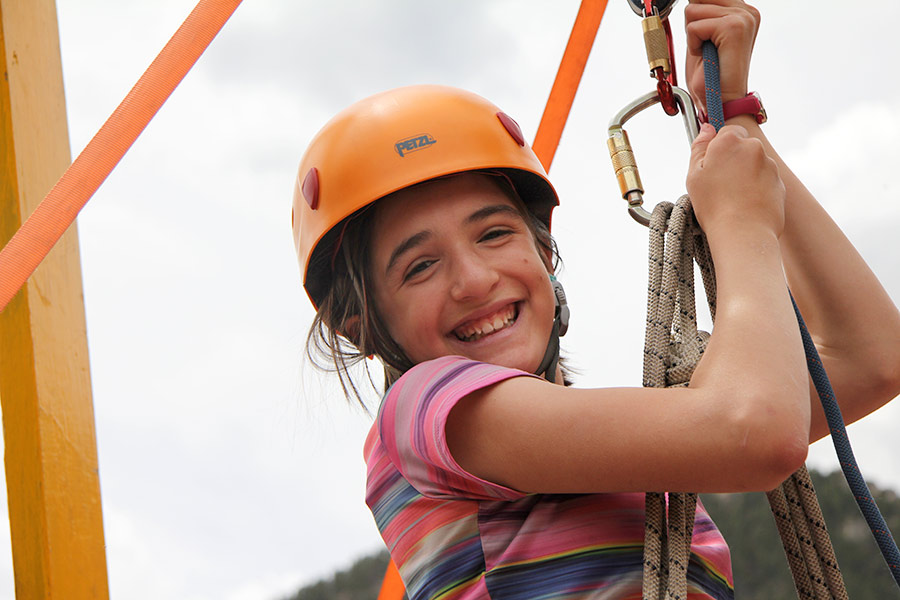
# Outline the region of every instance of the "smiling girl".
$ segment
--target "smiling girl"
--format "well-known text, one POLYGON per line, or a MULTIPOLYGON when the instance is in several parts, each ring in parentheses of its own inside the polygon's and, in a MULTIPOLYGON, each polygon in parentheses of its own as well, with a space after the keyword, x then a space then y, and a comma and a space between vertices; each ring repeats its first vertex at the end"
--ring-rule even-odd
MULTIPOLYGON (((568 386, 559 358, 559 337, 567 325, 567 308, 553 276, 557 250, 548 230, 557 195, 514 121, 491 103, 469 92, 438 86, 414 86, 372 96, 336 115, 314 139, 301 163, 294 198, 294 234, 307 291, 318 312, 308 340, 311 357, 324 352, 348 394, 360 394, 347 369, 372 354, 384 364, 387 389, 364 449, 368 467, 367 502, 412 598, 640 598, 645 491, 731 492, 772 489, 804 463, 809 443, 829 433, 816 398, 811 396, 803 349, 785 282, 786 275, 819 349, 848 423, 888 402, 900 389, 900 313, 852 246, 772 148, 752 114, 738 114, 717 134, 705 125, 692 148, 687 187, 715 260, 718 300, 716 328, 687 389, 622 388, 578 389, 568 386)), ((719 47, 724 101, 746 97, 750 53, 759 23, 758 12, 738 0, 703 0, 687 6, 688 77, 695 100, 702 106, 701 41, 710 39, 719 47)), ((690 598, 733 597, 729 549, 702 506, 698 506, 688 576, 690 598)))

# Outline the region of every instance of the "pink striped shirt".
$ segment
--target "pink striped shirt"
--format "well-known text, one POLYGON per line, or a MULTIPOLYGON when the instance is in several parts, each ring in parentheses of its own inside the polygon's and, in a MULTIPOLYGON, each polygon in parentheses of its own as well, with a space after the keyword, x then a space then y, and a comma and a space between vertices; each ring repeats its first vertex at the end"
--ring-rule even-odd
MULTIPOLYGON (((530 375, 517 370, 480 363, 460 357, 445 357, 416 365, 388 390, 364 447, 368 468, 367 500, 380 531, 403 578, 411 600, 438 599, 485 599, 506 600, 616 598, 641 598, 644 509, 644 494, 526 494, 480 479, 462 469, 449 453, 445 432, 447 416, 458 401, 474 391, 509 378, 530 375)), ((698 504, 688 577, 690 599, 734 598, 729 551, 725 542, 703 507, 698 504)))

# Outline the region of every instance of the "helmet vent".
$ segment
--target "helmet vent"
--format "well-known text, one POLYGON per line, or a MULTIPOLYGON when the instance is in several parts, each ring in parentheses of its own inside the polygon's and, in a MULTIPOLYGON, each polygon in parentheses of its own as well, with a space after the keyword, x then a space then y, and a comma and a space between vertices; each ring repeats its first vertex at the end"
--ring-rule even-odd
POLYGON ((525 146, 525 139, 521 129, 517 122, 511 117, 502 111, 497 113, 498 118, 512 138, 514 139, 519 146, 525 146))
POLYGON ((317 210, 318 206, 319 188, 319 181, 317 168, 313 167, 308 172, 304 179, 301 189, 304 197, 312 210, 317 210))

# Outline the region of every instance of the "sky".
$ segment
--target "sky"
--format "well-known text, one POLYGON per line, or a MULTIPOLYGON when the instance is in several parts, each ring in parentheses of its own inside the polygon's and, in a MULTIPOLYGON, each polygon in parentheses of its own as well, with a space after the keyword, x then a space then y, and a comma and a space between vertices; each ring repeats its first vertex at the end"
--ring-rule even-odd
MULTIPOLYGON (((312 135, 338 110, 372 93, 407 84, 438 83, 463 87, 484 95, 518 120, 529 139, 533 137, 579 4, 576 0, 341 1, 245 0, 221 33, 78 218, 111 597, 120 599, 274 600, 382 546, 365 504, 362 445, 371 417, 346 403, 334 378, 314 371, 302 356, 312 313, 302 287, 290 232, 290 202, 297 164, 312 135)), ((761 93, 770 117, 764 131, 853 241, 896 301, 900 300, 900 255, 895 229, 900 222, 900 186, 894 172, 900 161, 900 80, 893 73, 900 51, 888 29, 892 20, 848 2, 794 3, 758 0, 762 21, 749 86, 761 93)), ((639 385, 646 295, 646 230, 628 218, 606 154, 606 124, 615 111, 650 90, 638 19, 623 0, 611 0, 550 174, 562 200, 553 222, 565 266, 562 276, 573 315, 563 346, 580 372, 579 386, 639 385)), ((83 148, 193 7, 191 0, 57 0, 72 156, 83 148)), ((651 110, 628 124, 650 204, 683 194, 688 148, 681 121, 651 110)), ((900 489, 900 401, 849 428, 862 471, 871 482, 900 489)), ((0 532, 0 599, 14 598, 7 528, 0 532)), ((811 448, 810 465, 831 471, 838 465, 827 439, 811 448)), ((679 63, 683 65, 682 1, 672 13, 679 63)))

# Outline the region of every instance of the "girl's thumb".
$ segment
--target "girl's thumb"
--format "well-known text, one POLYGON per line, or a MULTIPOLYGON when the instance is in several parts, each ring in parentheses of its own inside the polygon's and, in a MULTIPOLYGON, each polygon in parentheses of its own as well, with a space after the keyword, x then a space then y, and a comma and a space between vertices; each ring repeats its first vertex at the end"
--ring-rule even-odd
POLYGON ((697 136, 693 142, 691 150, 691 166, 697 166, 705 155, 709 144, 716 134, 715 128, 710 123, 703 123, 697 136))

